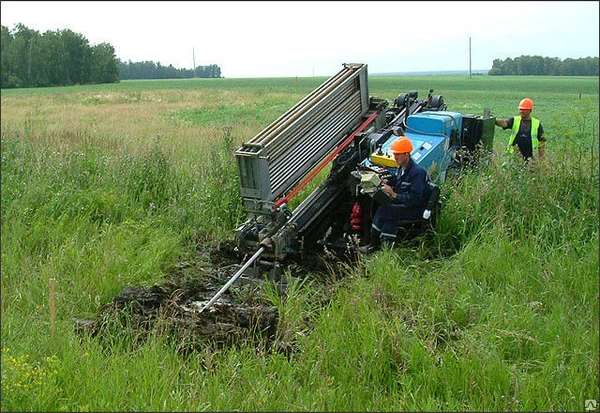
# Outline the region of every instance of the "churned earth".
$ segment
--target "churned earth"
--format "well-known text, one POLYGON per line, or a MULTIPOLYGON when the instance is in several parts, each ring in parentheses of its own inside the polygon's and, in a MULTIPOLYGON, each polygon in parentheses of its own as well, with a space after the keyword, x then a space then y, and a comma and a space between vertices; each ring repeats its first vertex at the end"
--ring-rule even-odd
MULTIPOLYGON (((322 306, 327 302, 334 280, 343 276, 344 270, 340 265, 340 259, 326 253, 303 258, 300 262, 285 263, 285 269, 278 275, 267 269, 256 270, 260 265, 248 269, 207 309, 200 311, 241 268, 248 257, 239 257, 231 243, 225 242, 215 247, 198 251, 197 260, 178 263, 169 271, 162 284, 150 286, 127 286, 107 304, 103 305, 93 320, 76 319, 77 333, 90 335, 110 343, 119 337, 128 336, 140 341, 155 333, 166 335, 177 348, 185 352, 197 350, 207 346, 220 348, 243 342, 266 346, 271 350, 288 353, 293 345, 289 332, 278 332, 279 316, 277 307, 273 303, 273 294, 280 298, 285 297, 289 284, 309 278, 318 285, 312 297, 315 306, 322 306)), ((307 317, 305 328, 309 328, 310 321, 307 317)))

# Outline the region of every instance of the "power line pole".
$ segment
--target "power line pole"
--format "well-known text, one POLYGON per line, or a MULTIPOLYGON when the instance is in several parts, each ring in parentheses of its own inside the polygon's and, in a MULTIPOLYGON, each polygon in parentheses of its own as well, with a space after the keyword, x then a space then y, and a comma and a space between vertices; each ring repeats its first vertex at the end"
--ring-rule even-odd
POLYGON ((193 47, 193 74, 195 78, 196 76, 195 71, 196 67, 195 60, 195 51, 193 47))
POLYGON ((471 47, 471 38, 469 35, 469 78, 471 79, 471 47))

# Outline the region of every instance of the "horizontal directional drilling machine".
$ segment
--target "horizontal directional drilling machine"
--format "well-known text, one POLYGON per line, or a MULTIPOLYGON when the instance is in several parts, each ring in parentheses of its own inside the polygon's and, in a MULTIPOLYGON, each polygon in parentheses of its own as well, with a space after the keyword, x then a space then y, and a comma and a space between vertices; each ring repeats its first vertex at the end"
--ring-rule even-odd
POLYGON ((395 177, 397 167, 388 150, 401 128, 413 144, 412 159, 428 171, 432 179, 432 196, 421 220, 402 223, 405 227, 420 230, 432 227, 441 206, 439 186, 444 180, 448 168, 462 161, 469 153, 481 149, 492 150, 495 120, 486 109, 482 116, 468 115, 448 111, 442 95, 433 95, 431 89, 425 99, 419 99, 417 90, 399 94, 390 108, 387 100, 369 96, 367 64, 344 64, 341 71, 330 78, 234 152, 238 165, 241 197, 249 218, 235 232, 235 246, 241 257, 253 254, 238 273, 258 271, 277 277, 288 260, 303 259, 308 251, 321 252, 326 248, 335 251, 348 251, 368 243, 372 217, 386 195, 381 190, 381 182, 388 182, 395 177), (292 210, 288 202, 327 166, 329 170, 325 179, 292 210))

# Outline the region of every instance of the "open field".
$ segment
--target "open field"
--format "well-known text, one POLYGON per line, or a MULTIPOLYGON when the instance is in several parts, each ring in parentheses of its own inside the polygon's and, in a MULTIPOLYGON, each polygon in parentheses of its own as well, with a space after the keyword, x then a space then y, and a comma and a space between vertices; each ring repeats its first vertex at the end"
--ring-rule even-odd
POLYGON ((1 104, 1 209, 2 411, 584 411, 586 400, 598 400, 599 309, 598 260, 599 239, 598 78, 570 77, 401 76, 369 78, 370 94, 392 101, 401 91, 418 90, 422 98, 430 88, 443 95, 450 111, 479 114, 487 107, 496 117, 516 116, 519 99, 528 96, 535 102, 534 116, 541 118, 548 138, 546 158, 527 167, 503 155, 509 132, 496 128, 494 157, 442 185, 443 208, 435 233, 426 239, 370 256, 327 281, 334 295, 325 305, 315 297, 316 280, 309 275, 283 300, 271 294, 279 313, 278 339, 292 344, 290 355, 251 345, 220 349, 209 346, 188 354, 159 328, 143 340, 127 328, 101 340, 76 334, 74 319, 91 318, 125 286, 160 284, 178 263, 197 260, 200 251, 232 238, 236 226, 245 220, 233 151, 323 82, 326 78, 234 79, 203 79, 125 82, 108 85, 2 91, 1 104))

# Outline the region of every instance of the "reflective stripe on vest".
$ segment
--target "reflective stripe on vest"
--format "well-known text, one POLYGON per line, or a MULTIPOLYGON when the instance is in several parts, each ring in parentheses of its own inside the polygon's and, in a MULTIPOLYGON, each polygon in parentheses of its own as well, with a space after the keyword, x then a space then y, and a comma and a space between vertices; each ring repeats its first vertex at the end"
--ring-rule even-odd
MULTIPOLYGON (((538 131, 540 123, 539 119, 531 117, 531 131, 532 151, 535 152, 539 148, 538 131)), ((513 144, 520 127, 521 120, 521 116, 515 116, 509 140, 507 149, 509 153, 514 153, 514 146, 513 144)))

